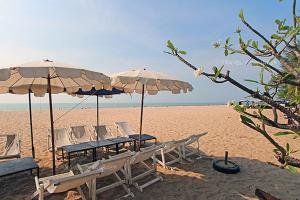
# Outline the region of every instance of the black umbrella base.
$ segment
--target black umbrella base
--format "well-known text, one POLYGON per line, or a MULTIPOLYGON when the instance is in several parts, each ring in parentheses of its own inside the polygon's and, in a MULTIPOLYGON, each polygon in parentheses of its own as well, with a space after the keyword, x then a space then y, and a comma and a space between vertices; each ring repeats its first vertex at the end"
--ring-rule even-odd
POLYGON ((228 153, 226 150, 225 155, 225 159, 223 160, 214 160, 213 163, 213 167, 216 171, 227 174, 234 174, 240 172, 240 167, 236 164, 233 162, 228 160, 228 153))

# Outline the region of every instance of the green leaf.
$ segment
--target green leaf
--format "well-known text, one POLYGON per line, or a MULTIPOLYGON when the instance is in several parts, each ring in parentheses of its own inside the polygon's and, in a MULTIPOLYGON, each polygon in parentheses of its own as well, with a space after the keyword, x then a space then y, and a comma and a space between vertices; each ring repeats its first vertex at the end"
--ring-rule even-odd
POLYGON ((239 34, 240 32, 241 34, 241 30, 240 27, 238 27, 235 32, 239 34))
POLYGON ((252 41, 252 45, 256 50, 258 47, 258 41, 252 41))
POLYGON ((264 68, 261 68, 260 75, 260 83, 263 84, 264 74, 264 68))
POLYGON ((259 84, 259 82, 254 80, 246 79, 245 80, 245 81, 259 84))
POLYGON ((234 109, 235 110, 240 113, 241 113, 245 112, 246 108, 239 105, 236 105, 233 107, 234 109))
POLYGON ((244 14, 242 8, 239 13, 239 16, 241 20, 244 20, 244 14))
POLYGON ((229 55, 227 54, 229 54, 227 49, 224 50, 224 55, 227 56, 229 55))
POLYGON ((167 42, 167 47, 172 50, 175 50, 175 48, 173 44, 169 39, 167 42))
POLYGON ((187 54, 186 51, 180 50, 179 53, 183 55, 186 55, 187 54))
POLYGON ((240 117, 243 123, 250 124, 251 124, 255 125, 255 123, 249 118, 243 115, 240 115, 240 117))
POLYGON ((212 68, 214 73, 215 74, 216 74, 218 70, 216 66, 212 66, 214 67, 212 68))
POLYGON ((293 132, 283 131, 285 132, 280 132, 274 133, 274 136, 282 136, 286 135, 295 134, 293 132))
POLYGON ((281 40, 282 38, 282 37, 276 34, 272 34, 271 37, 273 39, 281 40))
POLYGON ((290 165, 287 165, 287 167, 288 171, 294 174, 297 174, 298 173, 296 168, 290 165))
POLYGON ((275 22, 276 24, 281 25, 283 23, 278 19, 276 19, 275 22))
POLYGON ((290 146, 288 142, 286 145, 286 148, 287 152, 290 152, 290 146))
POLYGON ((218 75, 220 75, 222 70, 224 66, 224 64, 219 70, 218 69, 216 74, 215 72, 215 76, 216 78, 220 76, 218 75))

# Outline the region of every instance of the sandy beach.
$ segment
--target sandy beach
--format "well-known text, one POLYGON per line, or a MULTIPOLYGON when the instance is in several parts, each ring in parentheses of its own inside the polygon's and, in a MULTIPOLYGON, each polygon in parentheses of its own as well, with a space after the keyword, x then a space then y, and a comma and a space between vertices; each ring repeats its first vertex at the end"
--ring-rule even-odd
MULTIPOLYGON (((225 151, 229 151, 229 157, 241 167, 241 173, 233 175, 227 175, 214 171, 210 160, 198 160, 193 163, 183 164, 175 164, 172 169, 164 169, 159 166, 158 170, 165 180, 146 188, 142 194, 134 188, 131 189, 135 195, 135 199, 215 199, 219 200, 240 199, 257 199, 254 195, 255 188, 260 188, 279 198, 287 200, 300 199, 300 175, 295 175, 271 165, 266 162, 278 163, 273 156, 273 147, 263 136, 240 123, 238 114, 231 108, 224 106, 208 106, 190 107, 175 107, 145 108, 143 132, 156 136, 160 142, 184 138, 192 134, 208 131, 207 135, 201 138, 201 145, 200 149, 203 155, 218 158, 223 157, 225 151)), ((47 151, 47 137, 49 125, 49 110, 33 110, 34 142, 37 160, 41 170, 41 177, 51 174, 51 153, 47 151)), ((20 133, 23 158, 31 155, 29 124, 28 112, 24 111, 16 112, 0 112, 0 133, 20 133)), ((26 172, 0 179, 0 199, 24 199, 35 191, 34 176, 26 172)), ((101 110, 100 117, 101 124, 107 125, 110 131, 116 133, 115 121, 128 121, 137 132, 139 125, 140 108, 110 108, 101 110)), ((96 125, 96 109, 79 109, 69 113, 62 118, 55 122, 55 127, 66 127, 72 125, 96 125)), ((299 147, 299 139, 293 139, 292 136, 275 137, 283 146, 288 142, 295 149, 299 147)), ((101 199, 113 199, 115 194, 121 193, 123 189, 119 188, 97 196, 101 199)), ((67 196, 71 199, 76 198, 75 192, 50 197, 50 199, 63 199, 67 196)), ((67 162, 57 161, 58 172, 67 172, 67 162)), ((56 119, 67 110, 55 110, 54 115, 56 119)), ((300 157, 300 153, 298 151, 294 157, 300 157)))

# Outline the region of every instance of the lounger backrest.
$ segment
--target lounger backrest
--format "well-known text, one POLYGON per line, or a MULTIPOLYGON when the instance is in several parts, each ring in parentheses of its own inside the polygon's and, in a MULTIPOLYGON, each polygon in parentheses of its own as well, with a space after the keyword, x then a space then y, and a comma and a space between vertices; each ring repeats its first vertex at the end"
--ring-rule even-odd
POLYGON ((200 134, 190 136, 186 142, 185 141, 185 145, 189 145, 199 140, 199 138, 207 134, 209 132, 205 132, 200 134))
POLYGON ((98 165, 99 161, 94 162, 82 165, 77 165, 80 171, 80 172, 84 172, 88 171, 95 166, 99 166, 103 171, 102 173, 97 176, 97 178, 102 177, 108 176, 109 175, 120 170, 121 169, 127 164, 128 160, 133 154, 132 152, 123 152, 125 153, 118 154, 114 156, 109 157, 109 159, 104 159, 100 161, 100 165, 99 163, 98 165))
POLYGON ((108 139, 113 137, 108 131, 105 125, 101 125, 99 126, 94 126, 94 129, 97 136, 98 134, 98 139, 101 140, 108 139))
POLYGON ((126 136, 136 134, 131 128, 128 123, 129 122, 122 121, 124 122, 115 122, 116 126, 117 124, 118 134, 119 132, 122 136, 126 136))
POLYGON ((6 139, 5 144, 5 148, 3 153, 3 157, 4 156, 19 155, 20 153, 20 147, 18 135, 14 134, 8 134, 10 135, 5 135, 6 139))
POLYGON ((99 170, 96 170, 80 174, 76 175, 73 175, 75 174, 66 177, 58 178, 60 179, 49 180, 49 186, 47 187, 47 191, 50 193, 59 193, 64 192, 69 190, 80 186, 85 184, 85 183, 90 181, 96 177, 97 175, 101 174, 103 170, 101 169, 97 169, 99 170))
MULTIPOLYGON (((70 145, 72 144, 70 133, 70 129, 66 128, 57 128, 59 129, 54 129, 54 140, 55 148, 59 148, 63 146, 70 145)), ((49 134, 51 135, 51 130, 49 130, 49 134)))
POLYGON ((131 165, 142 162, 143 161, 147 160, 153 157, 154 156, 156 151, 162 147, 163 146, 160 146, 154 145, 146 148, 142 148, 141 151, 135 153, 135 155, 133 155, 130 159, 130 161, 129 161, 131 165))
POLYGON ((72 134, 72 138, 78 143, 88 142, 91 141, 91 134, 87 127, 85 126, 73 126, 72 128, 71 126, 72 134))
POLYGON ((103 160, 101 160, 101 167, 104 169, 104 174, 105 172, 105 171, 110 172, 114 172, 118 171, 124 167, 127 163, 129 159, 133 154, 134 153, 130 152, 131 151, 119 154, 109 157, 109 159, 103 160))
POLYGON ((179 141, 173 141, 164 143, 163 148, 165 152, 170 152, 181 146, 183 141, 185 140, 181 140, 179 141))

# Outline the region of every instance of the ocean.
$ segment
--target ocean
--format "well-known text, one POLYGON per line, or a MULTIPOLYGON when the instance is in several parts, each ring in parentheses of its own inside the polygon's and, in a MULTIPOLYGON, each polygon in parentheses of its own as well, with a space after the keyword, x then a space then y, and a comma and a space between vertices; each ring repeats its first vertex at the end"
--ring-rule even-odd
MULTIPOLYGON (((217 105, 225 105, 225 103, 144 103, 144 107, 159 107, 180 106, 198 106, 217 105)), ((79 104, 73 103, 54 103, 53 106, 54 109, 68 109, 75 108, 79 109, 96 108, 96 103, 83 103, 79 104)), ((28 110, 29 107, 27 103, 0 103, 0 111, 17 111, 28 110)), ((136 107, 140 107, 140 103, 99 103, 99 108, 119 108, 136 107)), ((33 103, 32 105, 32 109, 38 110, 49 109, 49 104, 45 103, 33 103)))

